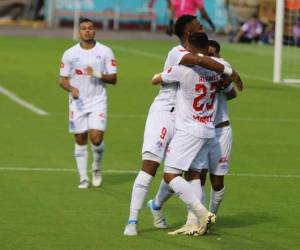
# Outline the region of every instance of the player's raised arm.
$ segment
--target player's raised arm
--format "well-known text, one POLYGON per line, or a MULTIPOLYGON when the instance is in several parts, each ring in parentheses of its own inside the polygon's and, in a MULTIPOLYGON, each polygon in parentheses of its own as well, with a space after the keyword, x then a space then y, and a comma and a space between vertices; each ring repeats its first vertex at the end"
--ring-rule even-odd
POLYGON ((180 64, 185 65, 198 65, 213 71, 220 73, 222 73, 230 77, 231 81, 233 81, 236 85, 239 91, 243 91, 243 82, 240 77, 238 73, 230 67, 224 65, 216 61, 210 57, 209 56, 201 55, 197 55, 190 53, 185 55, 184 55, 180 62, 180 64))

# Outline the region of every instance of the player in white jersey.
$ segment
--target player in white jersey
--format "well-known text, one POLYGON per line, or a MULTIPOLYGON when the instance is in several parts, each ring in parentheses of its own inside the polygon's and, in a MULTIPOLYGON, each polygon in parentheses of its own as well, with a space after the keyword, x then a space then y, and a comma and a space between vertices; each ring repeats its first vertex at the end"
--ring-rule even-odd
MULTIPOLYGON (((199 226, 189 233, 192 235, 201 235, 205 234, 210 226, 214 224, 216 218, 214 214, 209 212, 202 204, 200 198, 193 189, 192 185, 181 176, 183 172, 192 169, 198 172, 197 168, 193 169, 191 165, 196 156, 202 155, 205 158, 215 135, 215 128, 213 122, 217 106, 216 89, 217 85, 216 83, 219 79, 218 73, 206 69, 202 67, 196 66, 190 68, 183 66, 175 66, 163 72, 160 76, 154 78, 153 83, 165 82, 172 83, 178 81, 180 85, 177 92, 176 107, 176 119, 175 124, 176 130, 174 136, 171 141, 166 155, 164 173, 164 179, 179 197, 193 212, 197 216, 199 226)), ((189 35, 189 46, 191 51, 195 50, 199 53, 207 54, 208 46, 208 39, 206 34, 202 32, 197 32, 189 35)))
MULTIPOLYGON (((124 231, 124 235, 131 236, 137 235, 137 230, 136 226, 138 222, 138 216, 143 205, 150 184, 165 154, 166 148, 174 133, 174 110, 177 86, 173 84, 163 84, 158 95, 152 104, 149 111, 146 123, 144 135, 144 140, 142 152, 142 160, 143 158, 142 168, 135 180, 133 186, 128 223, 124 231)), ((175 32, 181 41, 181 45, 175 46, 168 54, 164 68, 179 64, 188 65, 199 65, 220 72, 224 72, 229 75, 235 82, 239 83, 240 79, 237 73, 229 68, 225 68, 222 64, 218 63, 206 56, 200 57, 193 54, 186 50, 187 38, 189 34, 202 30, 202 26, 197 20, 195 16, 188 15, 184 15, 177 20, 175 26, 175 32)), ((166 229, 167 225, 158 208, 153 212, 158 216, 154 226, 166 229)), ((169 196, 172 192, 166 183, 162 180, 161 185, 161 189, 165 196, 169 196)))
MULTIPOLYGON (((228 112, 227 101, 235 98, 237 94, 234 88, 230 82, 223 87, 223 91, 220 91, 217 96, 220 105, 218 107, 214 123, 216 128, 216 136, 212 144, 208 157, 208 164, 204 167, 208 168, 210 176, 211 184, 210 199, 209 210, 216 214, 223 198, 225 190, 224 181, 224 176, 227 174, 229 166, 229 162, 232 144, 232 130, 230 124, 228 112)), ((221 48, 219 43, 213 40, 209 40, 209 55, 215 57, 220 58, 220 50, 221 48)), ((201 184, 204 185, 205 183, 206 172, 205 169, 202 173, 201 184)))
POLYGON ((69 92, 69 130, 75 137, 75 157, 80 178, 80 183, 78 188, 83 189, 89 187, 89 179, 87 174, 88 152, 87 142, 89 136, 92 144, 93 156, 92 171, 92 185, 97 187, 101 185, 102 179, 100 166, 100 162, 103 154, 104 146, 103 138, 106 127, 107 103, 106 84, 116 84, 117 80, 117 74, 116 61, 113 53, 111 49, 99 43, 94 40, 96 32, 93 22, 88 19, 82 19, 80 22, 79 32, 80 42, 64 52, 61 63, 60 72, 60 86, 69 92))
MULTIPOLYGON (((237 94, 232 84, 227 78, 218 82, 218 91, 216 96, 218 103, 216 114, 214 121, 215 131, 216 135, 214 138, 206 155, 201 154, 197 155, 190 167, 196 169, 200 172, 201 180, 197 185, 201 184, 202 190, 198 195, 201 199, 203 205, 205 205, 205 192, 204 187, 206 179, 207 168, 210 174, 211 186, 209 211, 216 214, 222 200, 225 191, 224 184, 224 176, 228 170, 228 163, 231 151, 232 137, 232 131, 230 125, 228 114, 227 101, 235 98, 237 94)), ((180 228, 170 233, 173 235, 184 235, 189 234, 198 227, 198 219, 189 209, 186 223, 180 228)), ((208 55, 215 57, 217 61, 219 55, 220 47, 219 43, 213 40, 209 40, 209 48, 208 55)), ((218 59, 221 62, 228 65, 228 63, 222 59, 218 59)))

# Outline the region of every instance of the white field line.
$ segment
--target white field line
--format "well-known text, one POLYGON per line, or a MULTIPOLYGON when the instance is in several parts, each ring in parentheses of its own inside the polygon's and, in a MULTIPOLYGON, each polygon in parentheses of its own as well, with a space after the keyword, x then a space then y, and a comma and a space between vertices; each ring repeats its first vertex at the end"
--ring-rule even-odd
MULTIPOLYGON (((117 51, 123 52, 145 57, 152 58, 160 60, 165 60, 166 58, 166 56, 161 55, 134 49, 128 49, 116 46, 114 46, 113 49, 117 51)), ((240 73, 242 78, 246 78, 250 79, 263 81, 273 83, 273 81, 270 76, 270 78, 259 76, 250 75, 246 74, 240 73)), ((278 83, 286 86, 286 85, 299 88, 300 86, 296 84, 282 83, 278 83)), ((252 54, 255 53, 255 52, 248 50, 243 49, 239 50, 240 49, 229 48, 232 50, 241 51, 246 52, 244 51, 251 52, 252 54)), ((262 55, 261 52, 257 52, 258 55, 262 55)))
POLYGON ((33 112, 39 115, 50 115, 47 112, 26 101, 22 99, 13 93, 1 86, 0 87, 0 93, 1 93, 6 96, 10 99, 23 107, 28 109, 33 112))
MULTIPOLYGON (((280 118, 269 118, 249 117, 232 117, 230 120, 244 121, 249 122, 269 122, 288 123, 300 123, 300 119, 296 119, 280 118)), ((115 119, 131 119, 142 118, 144 119, 148 116, 145 114, 108 114, 108 118, 115 119)), ((65 113, 52 113, 52 115, 59 116, 67 116, 67 114, 65 113)))
MULTIPOLYGON (((78 171, 74 168, 75 169, 67 168, 38 168, 18 167, 0 167, 0 171, 11 171, 32 172, 76 172, 78 171)), ((257 177, 276 178, 300 178, 300 175, 294 174, 265 174, 245 173, 231 173, 227 174, 230 176, 243 177, 257 177)), ((103 170, 103 173, 108 174, 136 174, 140 171, 130 170, 118 170, 106 169, 108 170, 103 170)))
POLYGON ((148 57, 148 58, 152 58, 161 60, 165 60, 166 58, 167 57, 162 55, 156 54, 154 54, 149 52, 145 52, 140 50, 132 49, 128 49, 120 47, 114 46, 113 49, 114 50, 126 53, 135 54, 133 55, 148 57))

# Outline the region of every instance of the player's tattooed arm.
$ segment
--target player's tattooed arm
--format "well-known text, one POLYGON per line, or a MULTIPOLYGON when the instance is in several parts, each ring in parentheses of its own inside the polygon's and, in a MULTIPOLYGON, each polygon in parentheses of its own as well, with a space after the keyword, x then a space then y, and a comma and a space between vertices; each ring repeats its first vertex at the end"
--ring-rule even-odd
POLYGON ((95 71, 92 67, 88 66, 86 69, 87 74, 90 76, 92 76, 98 78, 104 82, 106 83, 115 85, 117 82, 117 74, 104 74, 100 72, 95 71))
POLYGON ((71 94, 74 99, 78 99, 79 97, 79 91, 78 89, 71 86, 69 81, 69 77, 61 76, 59 82, 60 86, 67 91, 71 93, 71 94))

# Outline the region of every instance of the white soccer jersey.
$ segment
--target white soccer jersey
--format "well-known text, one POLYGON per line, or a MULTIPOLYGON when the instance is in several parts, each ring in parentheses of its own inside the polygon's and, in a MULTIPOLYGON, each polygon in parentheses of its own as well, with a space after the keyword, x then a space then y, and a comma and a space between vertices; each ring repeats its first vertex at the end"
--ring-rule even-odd
MULTIPOLYGON (((97 104, 100 102, 106 101, 106 92, 105 83, 99 79, 95 77, 87 75, 86 68, 90 65, 95 71, 108 74, 113 74, 117 72, 116 61, 113 53, 111 49, 97 42, 92 49, 84 49, 78 44, 77 44, 66 51, 63 55, 62 59, 60 72, 60 76, 69 77, 71 86, 77 88, 79 91, 79 99, 81 100, 76 102, 77 108, 86 111, 92 111, 97 109, 97 104)), ((73 99, 70 93, 70 105, 72 105, 73 99)))
POLYGON ((162 73, 162 78, 163 82, 171 83, 177 81, 180 85, 177 92, 176 107, 176 120, 175 125, 176 129, 182 130, 194 136, 201 138, 213 138, 215 135, 215 128, 213 123, 216 109, 217 107, 216 88, 216 83, 219 79, 219 75, 217 73, 198 66, 195 66, 191 68, 179 65, 170 68, 162 73))
MULTIPOLYGON (((154 101, 151 106, 151 111, 162 111, 162 110, 166 111, 170 111, 175 105, 176 101, 176 96, 177 86, 178 85, 174 84, 163 83, 161 86, 159 93, 156 97, 154 101)), ((172 66, 177 65, 178 65, 184 56, 185 55, 191 53, 185 49, 182 45, 180 45, 173 47, 169 52, 167 58, 165 62, 164 69, 165 70, 172 66)))

